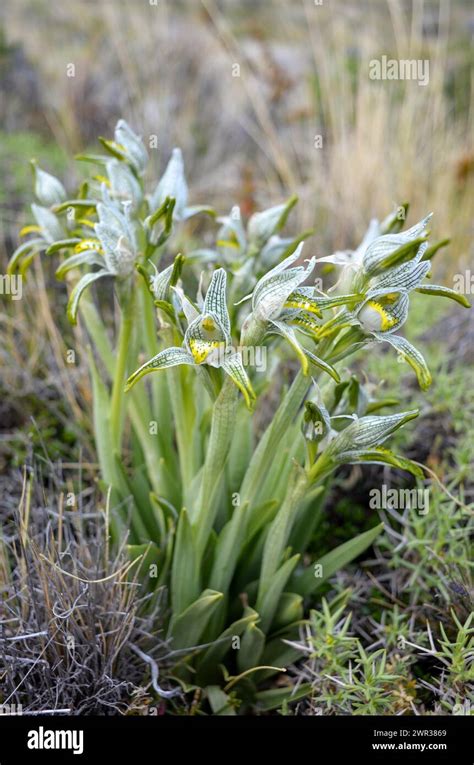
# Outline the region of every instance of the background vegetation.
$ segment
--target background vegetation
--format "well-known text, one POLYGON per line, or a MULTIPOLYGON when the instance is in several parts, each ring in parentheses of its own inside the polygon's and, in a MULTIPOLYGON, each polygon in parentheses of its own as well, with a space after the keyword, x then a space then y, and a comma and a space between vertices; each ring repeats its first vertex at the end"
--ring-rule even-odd
MULTIPOLYGON (((246 215, 297 193, 301 199, 291 222, 294 232, 315 227, 306 253, 322 256, 358 243, 371 216, 383 217, 397 202, 410 200, 410 223, 433 209, 433 240, 449 235, 451 246, 434 260, 434 280, 452 287, 454 274, 465 273, 472 262, 473 91, 471 38, 474 27, 470 2, 429 1, 301 2, 164 2, 70 0, 66 5, 37 0, 24 6, 8 0, 0 12, 0 273, 4 273, 31 198, 30 157, 71 185, 78 180, 69 157, 94 145, 96 134, 109 135, 120 115, 145 137, 158 136, 154 171, 162 170, 174 145, 182 147, 194 203, 211 202, 223 215, 237 201, 246 215), (378 82, 368 79, 369 60, 381 57, 430 59, 430 82, 426 88, 411 82, 378 82)), ((431 512, 426 516, 382 513, 387 529, 370 553, 326 585, 326 611, 319 602, 301 641, 301 660, 292 679, 313 682, 313 696, 295 708, 299 713, 427 713, 474 709, 472 640, 464 629, 472 609, 472 517, 433 483, 431 512), (352 619, 346 636, 344 624, 351 611, 352 619)), ((0 661, 0 677, 15 688, 27 663, 41 657, 52 664, 51 615, 45 606, 48 591, 65 594, 64 614, 82 592, 45 576, 42 550, 52 561, 66 538, 52 540, 48 526, 62 516, 68 491, 77 493, 77 506, 96 538, 106 500, 98 483, 90 420, 91 395, 84 357, 67 364, 67 350, 84 346, 80 327, 72 329, 65 321, 66 288, 54 279, 54 263, 36 261, 19 302, 0 295, 0 517, 4 534, 0 571, 4 605, 1 621, 16 620, 15 629, 46 634, 0 661), (41 607, 32 609, 30 596, 15 597, 28 572, 41 607), (17 547, 28 533, 34 548, 17 547)), ((406 334, 411 341, 422 335, 435 382, 429 393, 419 394, 406 368, 390 352, 371 356, 369 380, 385 379, 384 393, 402 398, 401 408, 422 407, 422 421, 402 432, 399 450, 431 467, 452 493, 468 506, 473 500, 473 393, 470 381, 474 335, 472 313, 443 308, 439 314, 427 313, 423 296, 414 299, 406 334)), ((88 601, 95 626, 91 634, 73 613, 65 631, 111 664, 96 673, 96 698, 105 711, 144 712, 156 703, 156 684, 145 634, 160 634, 160 604, 153 624, 140 625, 140 596, 133 587, 124 604, 123 638, 105 656, 98 635, 110 628, 105 615, 117 607, 118 590, 102 585, 88 601), (113 684, 105 689, 103 675, 114 676, 113 684)), ((374 470, 354 468, 340 473, 318 536, 326 549, 373 525, 375 511, 368 510, 368 491, 374 484, 374 470)), ((84 675, 78 672, 74 688, 65 686, 63 675, 51 676, 34 698, 34 674, 17 700, 38 709, 54 705, 70 712, 98 711, 94 702, 84 700, 84 675)), ((71 532, 71 573, 94 569, 93 552, 73 548, 78 536, 71 532)), ((159 701, 178 712, 200 712, 199 699, 159 701)), ((168 648, 159 639, 155 657, 166 672, 168 648)), ((378 484, 398 481, 395 471, 386 469, 378 484)), ((187 240, 193 242, 199 222, 188 225, 187 240)))

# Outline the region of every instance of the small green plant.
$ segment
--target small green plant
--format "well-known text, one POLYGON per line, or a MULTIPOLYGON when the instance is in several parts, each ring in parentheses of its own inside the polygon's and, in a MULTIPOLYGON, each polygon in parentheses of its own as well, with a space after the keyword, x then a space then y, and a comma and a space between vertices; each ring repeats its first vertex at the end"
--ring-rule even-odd
MULTIPOLYGON (((346 589, 329 603, 323 598, 321 611, 311 611, 304 642, 290 644, 299 650, 307 658, 298 670, 300 680, 311 683, 311 696, 307 705, 307 713, 312 715, 343 714, 398 714, 409 709, 415 693, 415 686, 409 675, 410 655, 402 657, 387 643, 386 648, 364 647, 361 639, 350 632, 352 615, 346 608, 351 591, 346 589)), ((398 623, 392 626, 398 630, 397 643, 404 628, 403 621, 395 610, 386 612, 398 623)))
MULTIPOLYGON (((331 575, 368 548, 383 528, 380 523, 312 562, 305 558, 332 474, 343 464, 375 463, 401 468, 422 480, 421 468, 384 446, 389 436, 418 415, 416 410, 380 415, 380 410, 397 402, 381 399, 339 365, 352 354, 388 342, 413 368, 423 390, 432 380, 422 354, 397 332, 406 321, 411 293, 448 297, 468 306, 466 299, 452 290, 425 282, 437 245, 427 246, 429 216, 403 233, 406 205, 380 223, 373 221, 357 250, 301 262, 304 235, 286 238, 279 235, 297 198, 253 215, 244 226, 238 207, 219 219, 215 245, 187 250, 182 228, 196 214, 217 215, 210 207, 189 206, 181 152, 175 149, 159 183, 146 194, 147 151, 142 141, 122 119, 117 125, 114 140, 100 139, 106 155, 82 155, 79 159, 99 166, 99 173, 82 184, 74 198, 68 199, 62 183, 33 163, 37 202, 31 206, 36 223, 22 231, 28 237, 10 258, 10 272, 23 275, 37 252, 64 254, 56 275, 71 284, 67 313, 73 326, 81 316, 94 347, 88 350, 92 382, 95 441, 104 485, 112 490, 111 535, 116 542, 127 536, 130 557, 138 560, 147 588, 168 587, 171 604, 168 635, 180 657, 173 673, 186 690, 205 689, 204 698, 215 713, 230 714, 254 708, 265 711, 308 693, 311 685, 304 683, 292 697, 293 688, 268 688, 268 681, 298 657, 298 651, 283 641, 295 637, 304 614, 304 599, 311 598, 331 575), (103 278, 113 283, 116 301, 114 343, 103 318, 103 291, 93 301, 89 288, 103 278), (313 273, 320 262, 342 271, 337 282, 326 287, 313 273), (270 392, 280 398, 262 433, 256 432, 256 415, 268 407, 270 392), (289 357, 298 358, 301 370, 292 377, 289 357), (182 252, 171 256, 180 235, 182 252)), ((360 682, 373 685, 386 676, 383 657, 359 655, 360 682)), ((375 711, 385 704, 383 691, 368 702, 375 711)))

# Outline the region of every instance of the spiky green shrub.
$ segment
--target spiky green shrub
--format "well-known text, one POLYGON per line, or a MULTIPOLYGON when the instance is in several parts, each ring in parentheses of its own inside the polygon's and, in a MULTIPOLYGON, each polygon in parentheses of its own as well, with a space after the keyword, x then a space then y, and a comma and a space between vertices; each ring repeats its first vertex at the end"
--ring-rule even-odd
POLYGON ((34 164, 36 204, 31 205, 36 224, 23 231, 28 237, 11 258, 10 271, 23 274, 37 252, 64 255, 56 275, 72 284, 67 313, 73 325, 80 315, 95 346, 90 354, 96 446, 104 484, 112 491, 111 533, 116 541, 128 533, 130 555, 140 560, 149 587, 167 585, 170 596, 169 636, 182 657, 174 672, 185 688, 205 688, 212 711, 221 713, 278 707, 291 689, 262 689, 262 684, 293 661, 298 653, 282 640, 294 637, 304 614, 303 605, 334 572, 368 548, 381 529, 379 524, 312 562, 307 553, 331 475, 343 464, 375 463, 405 469, 422 480, 421 468, 383 446, 391 434, 417 415, 415 410, 380 416, 380 409, 395 402, 379 400, 339 364, 356 351, 373 351, 386 341, 412 366, 423 389, 432 381, 422 354, 397 333, 407 318, 410 294, 444 295, 465 304, 467 300, 451 290, 425 282, 436 246, 427 247, 429 216, 403 233, 404 206, 381 223, 373 221, 359 248, 320 259, 324 265, 342 269, 337 283, 327 287, 314 278, 317 259, 302 260, 303 237, 285 238, 279 235, 297 198, 251 216, 244 226, 238 207, 219 219, 215 244, 171 255, 187 219, 198 214, 216 215, 211 208, 189 206, 181 152, 176 148, 159 183, 146 194, 144 178, 149 157, 142 141, 122 119, 116 128, 114 141, 100 139, 107 154, 79 157, 100 166, 100 171, 69 200, 61 183, 34 164), (101 278, 113 283, 118 312, 113 345, 96 304, 86 290, 101 278), (290 356, 298 358, 300 370, 292 380, 290 356))

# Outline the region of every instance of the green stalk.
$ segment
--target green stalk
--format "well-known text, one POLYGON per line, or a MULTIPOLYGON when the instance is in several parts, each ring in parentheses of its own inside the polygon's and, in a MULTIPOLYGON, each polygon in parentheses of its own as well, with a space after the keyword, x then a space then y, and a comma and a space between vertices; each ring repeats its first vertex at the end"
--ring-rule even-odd
POLYGON ((173 368, 168 371, 168 376, 169 392, 175 425, 175 431, 178 449, 178 453, 183 491, 183 497, 187 487, 188 489, 194 475, 194 471, 192 455, 192 430, 189 425, 187 413, 188 409, 185 405, 182 380, 183 370, 180 368, 173 368))
MULTIPOLYGON (((146 283, 141 284, 140 299, 140 305, 143 324, 143 330, 144 346, 147 352, 147 357, 152 359, 159 351, 157 333, 155 323, 155 310, 146 283)), ((170 433, 169 402, 168 390, 165 375, 155 374, 150 376, 150 383, 152 395, 152 413, 159 415, 159 421, 163 432, 170 433)))
POLYGON ((295 418, 311 383, 311 378, 306 376, 300 371, 297 375, 286 395, 276 412, 271 423, 262 437, 252 457, 242 484, 240 501, 243 503, 249 501, 251 509, 255 504, 262 485, 262 479, 267 473, 271 466, 276 451, 288 428, 295 418))
MULTIPOLYGON (((147 400, 139 396, 138 391, 131 391, 128 395, 128 409, 132 425, 139 439, 147 465, 147 469, 154 492, 167 495, 161 477, 163 470, 159 452, 153 447, 148 427, 151 418, 147 400)), ((87 330, 97 349, 108 374, 113 380, 115 372, 115 361, 106 330, 94 304, 85 294, 81 302, 80 311, 85 323, 87 330)))
POLYGON ((97 349, 100 357, 111 379, 114 373, 115 363, 114 357, 110 345, 110 341, 103 323, 93 302, 85 292, 82 298, 80 306, 80 312, 84 320, 87 330, 97 349))
POLYGON ((192 524, 195 530, 197 551, 200 557, 203 553, 215 519, 216 511, 216 495, 229 451, 234 430, 237 409, 238 391, 232 380, 226 377, 219 395, 213 407, 212 424, 202 475, 201 485, 197 503, 192 519, 192 524))
MULTIPOLYGON (((161 457, 165 459, 169 470, 175 475, 177 471, 177 459, 172 436, 171 405, 166 374, 154 374, 150 376, 151 396, 151 412, 158 425, 158 446, 161 457)), ((140 313, 142 317, 143 337, 143 343, 148 359, 153 357, 160 351, 155 324, 155 310, 146 284, 142 282, 140 296, 140 313)))
POLYGON ((127 361, 130 343, 132 338, 133 320, 134 288, 132 285, 130 295, 123 295, 122 310, 117 348, 117 356, 113 379, 110 413, 110 424, 112 436, 112 441, 119 455, 121 452, 121 448, 124 414, 124 389, 127 371, 127 361))
POLYGON ((281 507, 270 526, 264 546, 257 602, 257 611, 261 608, 265 595, 282 561, 283 556, 299 506, 309 488, 307 473, 299 466, 295 465, 294 472, 289 482, 285 498, 281 507))

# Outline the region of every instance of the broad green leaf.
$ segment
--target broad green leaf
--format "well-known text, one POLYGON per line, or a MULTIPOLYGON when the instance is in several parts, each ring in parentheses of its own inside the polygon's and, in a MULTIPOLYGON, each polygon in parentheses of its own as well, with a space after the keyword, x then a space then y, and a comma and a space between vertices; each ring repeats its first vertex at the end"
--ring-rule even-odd
POLYGON ((259 588, 259 593, 257 601, 256 609, 259 613, 261 618, 260 625, 263 631, 267 633, 272 625, 276 610, 282 593, 301 555, 296 554, 284 563, 273 575, 271 580, 267 581, 265 588, 259 588))
MULTIPOLYGON (((149 495, 150 491, 150 486, 143 473, 135 469, 127 471, 119 455, 115 453, 115 459, 117 472, 122 478, 123 486, 127 486, 127 493, 134 499, 134 504, 133 513, 131 514, 130 523, 133 534, 130 538, 130 543, 138 543, 147 542, 151 539, 157 539, 159 531, 150 503, 149 495)), ((153 581, 149 583, 153 586, 153 581)))
POLYGON ((283 592, 278 603, 273 624, 273 629, 278 630, 302 619, 303 617, 303 599, 300 594, 289 592, 283 592))
POLYGON ((218 665, 222 662, 228 651, 232 649, 232 641, 234 637, 240 637, 251 623, 256 623, 259 618, 258 613, 252 609, 247 608, 243 617, 235 621, 216 638, 211 645, 201 656, 198 660, 197 667, 197 677, 200 684, 205 683, 207 678, 211 675, 216 676, 218 665))
POLYGON ((196 498, 192 520, 196 535, 196 544, 199 555, 203 553, 206 546, 209 534, 213 526, 217 510, 216 503, 217 492, 227 459, 232 439, 237 407, 237 391, 232 381, 226 378, 218 397, 213 406, 211 430, 203 468, 201 485, 198 497, 196 498))
POLYGON ((183 507, 178 523, 173 559, 170 588, 172 608, 175 615, 181 614, 195 599, 200 589, 200 578, 195 549, 195 541, 192 527, 189 521, 187 511, 183 507))
POLYGON ((244 539, 246 522, 248 513, 248 503, 238 505, 233 510, 232 517, 220 532, 217 543, 214 557, 214 561, 209 581, 209 587, 220 591, 227 592, 240 554, 244 539))
POLYGON ((304 398, 309 386, 308 379, 299 371, 291 387, 284 397, 271 422, 261 439, 251 459, 241 487, 241 502, 248 500, 252 509, 251 518, 254 512, 253 508, 258 498, 262 478, 267 472, 273 461, 275 452, 291 424, 295 418, 304 398))
POLYGON ((231 444, 227 466, 228 486, 231 493, 239 492, 243 478, 253 450, 253 422, 250 416, 244 416, 237 419, 234 432, 234 436, 231 444))
POLYGON ((276 499, 270 499, 256 506, 254 510, 251 514, 251 518, 247 526, 245 544, 247 544, 255 537, 257 533, 271 521, 275 515, 275 511, 279 503, 276 499))
POLYGON ((261 711, 269 711, 281 708, 284 703, 291 704, 296 702, 306 697, 311 694, 312 690, 311 684, 308 683, 299 685, 295 690, 293 687, 285 688, 277 688, 258 692, 255 697, 257 709, 261 711))
MULTIPOLYGON (((267 642, 261 658, 261 664, 285 668, 289 667, 299 659, 301 659, 301 652, 286 643, 285 640, 290 639, 296 640, 298 638, 301 625, 297 623, 289 626, 281 633, 267 642)), ((259 677, 263 681, 276 674, 275 670, 264 670, 259 677)))
POLYGON ((208 700, 214 715, 223 715, 234 716, 236 715, 236 711, 229 696, 218 686, 207 686, 206 689, 208 700))
POLYGON ((163 555, 162 552, 158 546, 151 542, 141 544, 128 544, 126 547, 128 555, 131 561, 142 556, 138 566, 133 569, 134 575, 138 572, 141 580, 147 582, 149 590, 153 588, 153 583, 157 582, 157 578, 153 578, 149 575, 153 572, 152 566, 156 566, 157 572, 160 572, 163 555))
POLYGON ((224 596, 221 592, 217 592, 210 589, 205 589, 197 600, 176 617, 173 617, 170 627, 170 635, 172 638, 171 648, 175 650, 186 648, 192 648, 197 646, 209 620, 212 616, 224 596))
POLYGON ((107 488, 111 487, 112 491, 111 498, 111 513, 110 520, 112 537, 117 541, 123 538, 124 528, 114 507, 118 506, 123 510, 123 501, 129 494, 128 488, 117 468, 111 435, 109 416, 110 406, 110 397, 106 386, 101 378, 97 369, 91 349, 89 347, 88 354, 89 368, 92 382, 93 420, 95 439, 95 444, 101 468, 101 476, 107 488))
POLYGON ((292 578, 290 584, 291 590, 305 596, 312 594, 330 577, 364 552, 374 541, 384 528, 382 523, 342 544, 321 558, 301 573, 297 572, 292 578))
POLYGON ((295 464, 289 479, 286 494, 282 505, 267 530, 261 568, 259 592, 257 603, 257 610, 261 613, 261 604, 263 596, 274 579, 277 570, 280 566, 285 548, 288 542, 289 535, 301 501, 309 487, 306 474, 299 465, 295 464))
POLYGON ((257 626, 256 622, 252 621, 247 626, 242 636, 240 648, 236 653, 237 662, 237 666, 239 673, 245 672, 247 670, 258 666, 265 644, 265 636, 261 629, 257 626))

